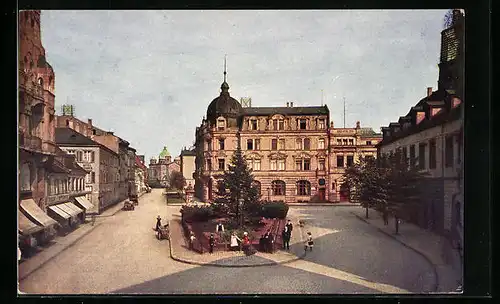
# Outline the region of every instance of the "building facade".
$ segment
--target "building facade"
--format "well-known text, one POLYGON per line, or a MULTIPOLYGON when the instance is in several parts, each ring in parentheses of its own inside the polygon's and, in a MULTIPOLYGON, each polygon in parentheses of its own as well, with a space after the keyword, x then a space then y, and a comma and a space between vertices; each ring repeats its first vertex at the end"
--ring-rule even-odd
MULTIPOLYGON (((119 189, 120 182, 119 169, 119 155, 112 150, 69 128, 56 128, 56 139, 58 146, 69 154, 75 155, 76 161, 80 166, 88 171, 85 179, 87 180, 85 187, 88 192, 88 199, 93 206, 93 209, 88 211, 94 213, 100 213, 103 209, 124 199, 119 189)), ((75 181, 77 187, 81 187, 80 182, 75 181)))
POLYGON ((376 157, 377 153, 377 149, 375 145, 382 140, 382 133, 376 133, 372 128, 361 128, 359 120, 354 128, 335 128, 333 122, 330 123, 329 134, 329 159, 327 165, 329 169, 330 191, 329 197, 331 201, 349 201, 350 197, 350 192, 348 187, 343 182, 343 177, 345 173, 345 169, 358 161, 360 157, 372 156, 376 157))
POLYGON ((195 165, 196 151, 194 150, 183 149, 181 152, 180 157, 180 170, 184 177, 186 181, 186 189, 190 185, 193 190, 194 188, 195 183, 194 174, 196 169, 195 165))
POLYGON ((421 204, 408 215, 410 220, 425 228, 430 229, 460 243, 463 241, 463 201, 461 183, 463 164, 463 96, 457 93, 463 94, 463 29, 464 15, 458 10, 453 10, 453 21, 450 27, 442 32, 441 59, 437 91, 433 92, 432 88, 427 88, 427 96, 421 100, 412 108, 406 116, 400 117, 398 121, 390 123, 388 127, 382 127, 383 139, 378 146, 378 153, 387 153, 399 149, 424 172, 429 176, 426 180, 421 204))
POLYGON ((160 153, 158 159, 154 157, 151 158, 148 170, 148 184, 152 187, 169 187, 169 180, 172 172, 176 171, 180 172, 181 168, 181 159, 177 156, 172 162, 172 156, 165 145, 163 149, 160 153))
POLYGON ((145 192, 147 188, 147 175, 148 171, 143 161, 144 157, 136 156, 135 161, 135 182, 136 194, 139 195, 145 192))

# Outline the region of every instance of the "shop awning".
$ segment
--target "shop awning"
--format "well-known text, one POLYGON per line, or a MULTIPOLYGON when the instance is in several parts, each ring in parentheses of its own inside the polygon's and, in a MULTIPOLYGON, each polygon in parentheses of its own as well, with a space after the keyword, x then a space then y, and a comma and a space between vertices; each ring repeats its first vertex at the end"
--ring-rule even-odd
POLYGON ((78 205, 79 205, 85 209, 88 210, 92 209, 94 207, 92 203, 84 196, 78 196, 80 197, 75 197, 75 199, 78 205))
POLYGON ((71 215, 67 213, 63 210, 57 206, 53 205, 55 206, 49 206, 48 208, 60 216, 65 219, 69 219, 71 216, 71 215))
POLYGON ((43 230, 43 227, 36 224, 26 217, 21 211, 22 210, 18 210, 18 229, 22 235, 27 236, 37 232, 43 230))
POLYGON ((67 203, 67 206, 76 212, 76 214, 80 214, 81 213, 85 211, 74 204, 72 203, 67 203))
POLYGON ((25 212, 30 216, 39 224, 45 227, 49 227, 58 223, 55 220, 51 218, 37 205, 33 199, 28 199, 26 200, 22 200, 20 205, 22 210, 25 212))
POLYGON ((63 203, 61 204, 56 205, 65 212, 72 216, 73 217, 75 217, 80 213, 69 206, 72 203, 63 203))

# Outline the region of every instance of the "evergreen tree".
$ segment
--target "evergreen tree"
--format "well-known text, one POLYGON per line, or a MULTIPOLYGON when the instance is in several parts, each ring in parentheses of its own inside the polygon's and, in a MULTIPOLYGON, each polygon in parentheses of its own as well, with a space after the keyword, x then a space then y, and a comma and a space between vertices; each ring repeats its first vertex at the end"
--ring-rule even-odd
POLYGON ((215 199, 215 203, 219 208, 227 210, 228 215, 233 217, 238 220, 242 217, 243 219, 250 214, 242 211, 258 210, 254 207, 259 203, 259 197, 258 186, 254 183, 254 179, 252 174, 252 170, 248 168, 246 161, 243 157, 240 145, 238 145, 237 149, 233 155, 227 171, 225 171, 219 184, 217 193, 218 197, 215 199), (240 208, 239 203, 240 198, 243 200, 243 208, 240 208))

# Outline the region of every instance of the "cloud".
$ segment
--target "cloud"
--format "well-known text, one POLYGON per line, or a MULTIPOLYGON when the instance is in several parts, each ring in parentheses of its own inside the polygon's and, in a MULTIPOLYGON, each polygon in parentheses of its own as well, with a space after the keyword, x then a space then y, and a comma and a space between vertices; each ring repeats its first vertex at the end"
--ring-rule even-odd
POLYGON ((190 146, 194 140, 195 127, 199 125, 208 105, 220 92, 224 55, 228 55, 228 81, 232 97, 252 96, 253 106, 283 106, 288 101, 294 101, 296 105, 320 105, 322 89, 323 99, 331 111, 331 117, 337 126, 342 125, 343 115, 342 97, 346 98, 346 126, 353 126, 358 119, 362 125, 377 129, 405 114, 411 106, 424 96, 426 87, 437 85, 440 33, 445 10, 405 11, 292 11, 141 11, 42 11, 42 37, 48 60, 54 68, 56 75, 56 107, 68 102, 75 105, 77 116, 82 119, 92 118, 95 125, 104 129, 111 129, 119 136, 129 141, 139 152, 149 157, 158 155, 165 144, 173 154, 178 154, 183 146, 190 146))

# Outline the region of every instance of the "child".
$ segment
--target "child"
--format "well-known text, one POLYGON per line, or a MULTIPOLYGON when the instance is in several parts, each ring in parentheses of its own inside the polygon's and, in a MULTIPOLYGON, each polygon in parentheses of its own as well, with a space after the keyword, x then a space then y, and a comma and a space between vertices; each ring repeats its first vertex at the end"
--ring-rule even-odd
POLYGON ((192 250, 193 250, 194 244, 195 238, 196 240, 194 233, 192 232, 191 231, 190 236, 189 249, 192 250))
POLYGON ((307 234, 307 238, 306 243, 304 249, 305 250, 310 249, 311 252, 314 244, 311 232, 308 232, 307 234))

